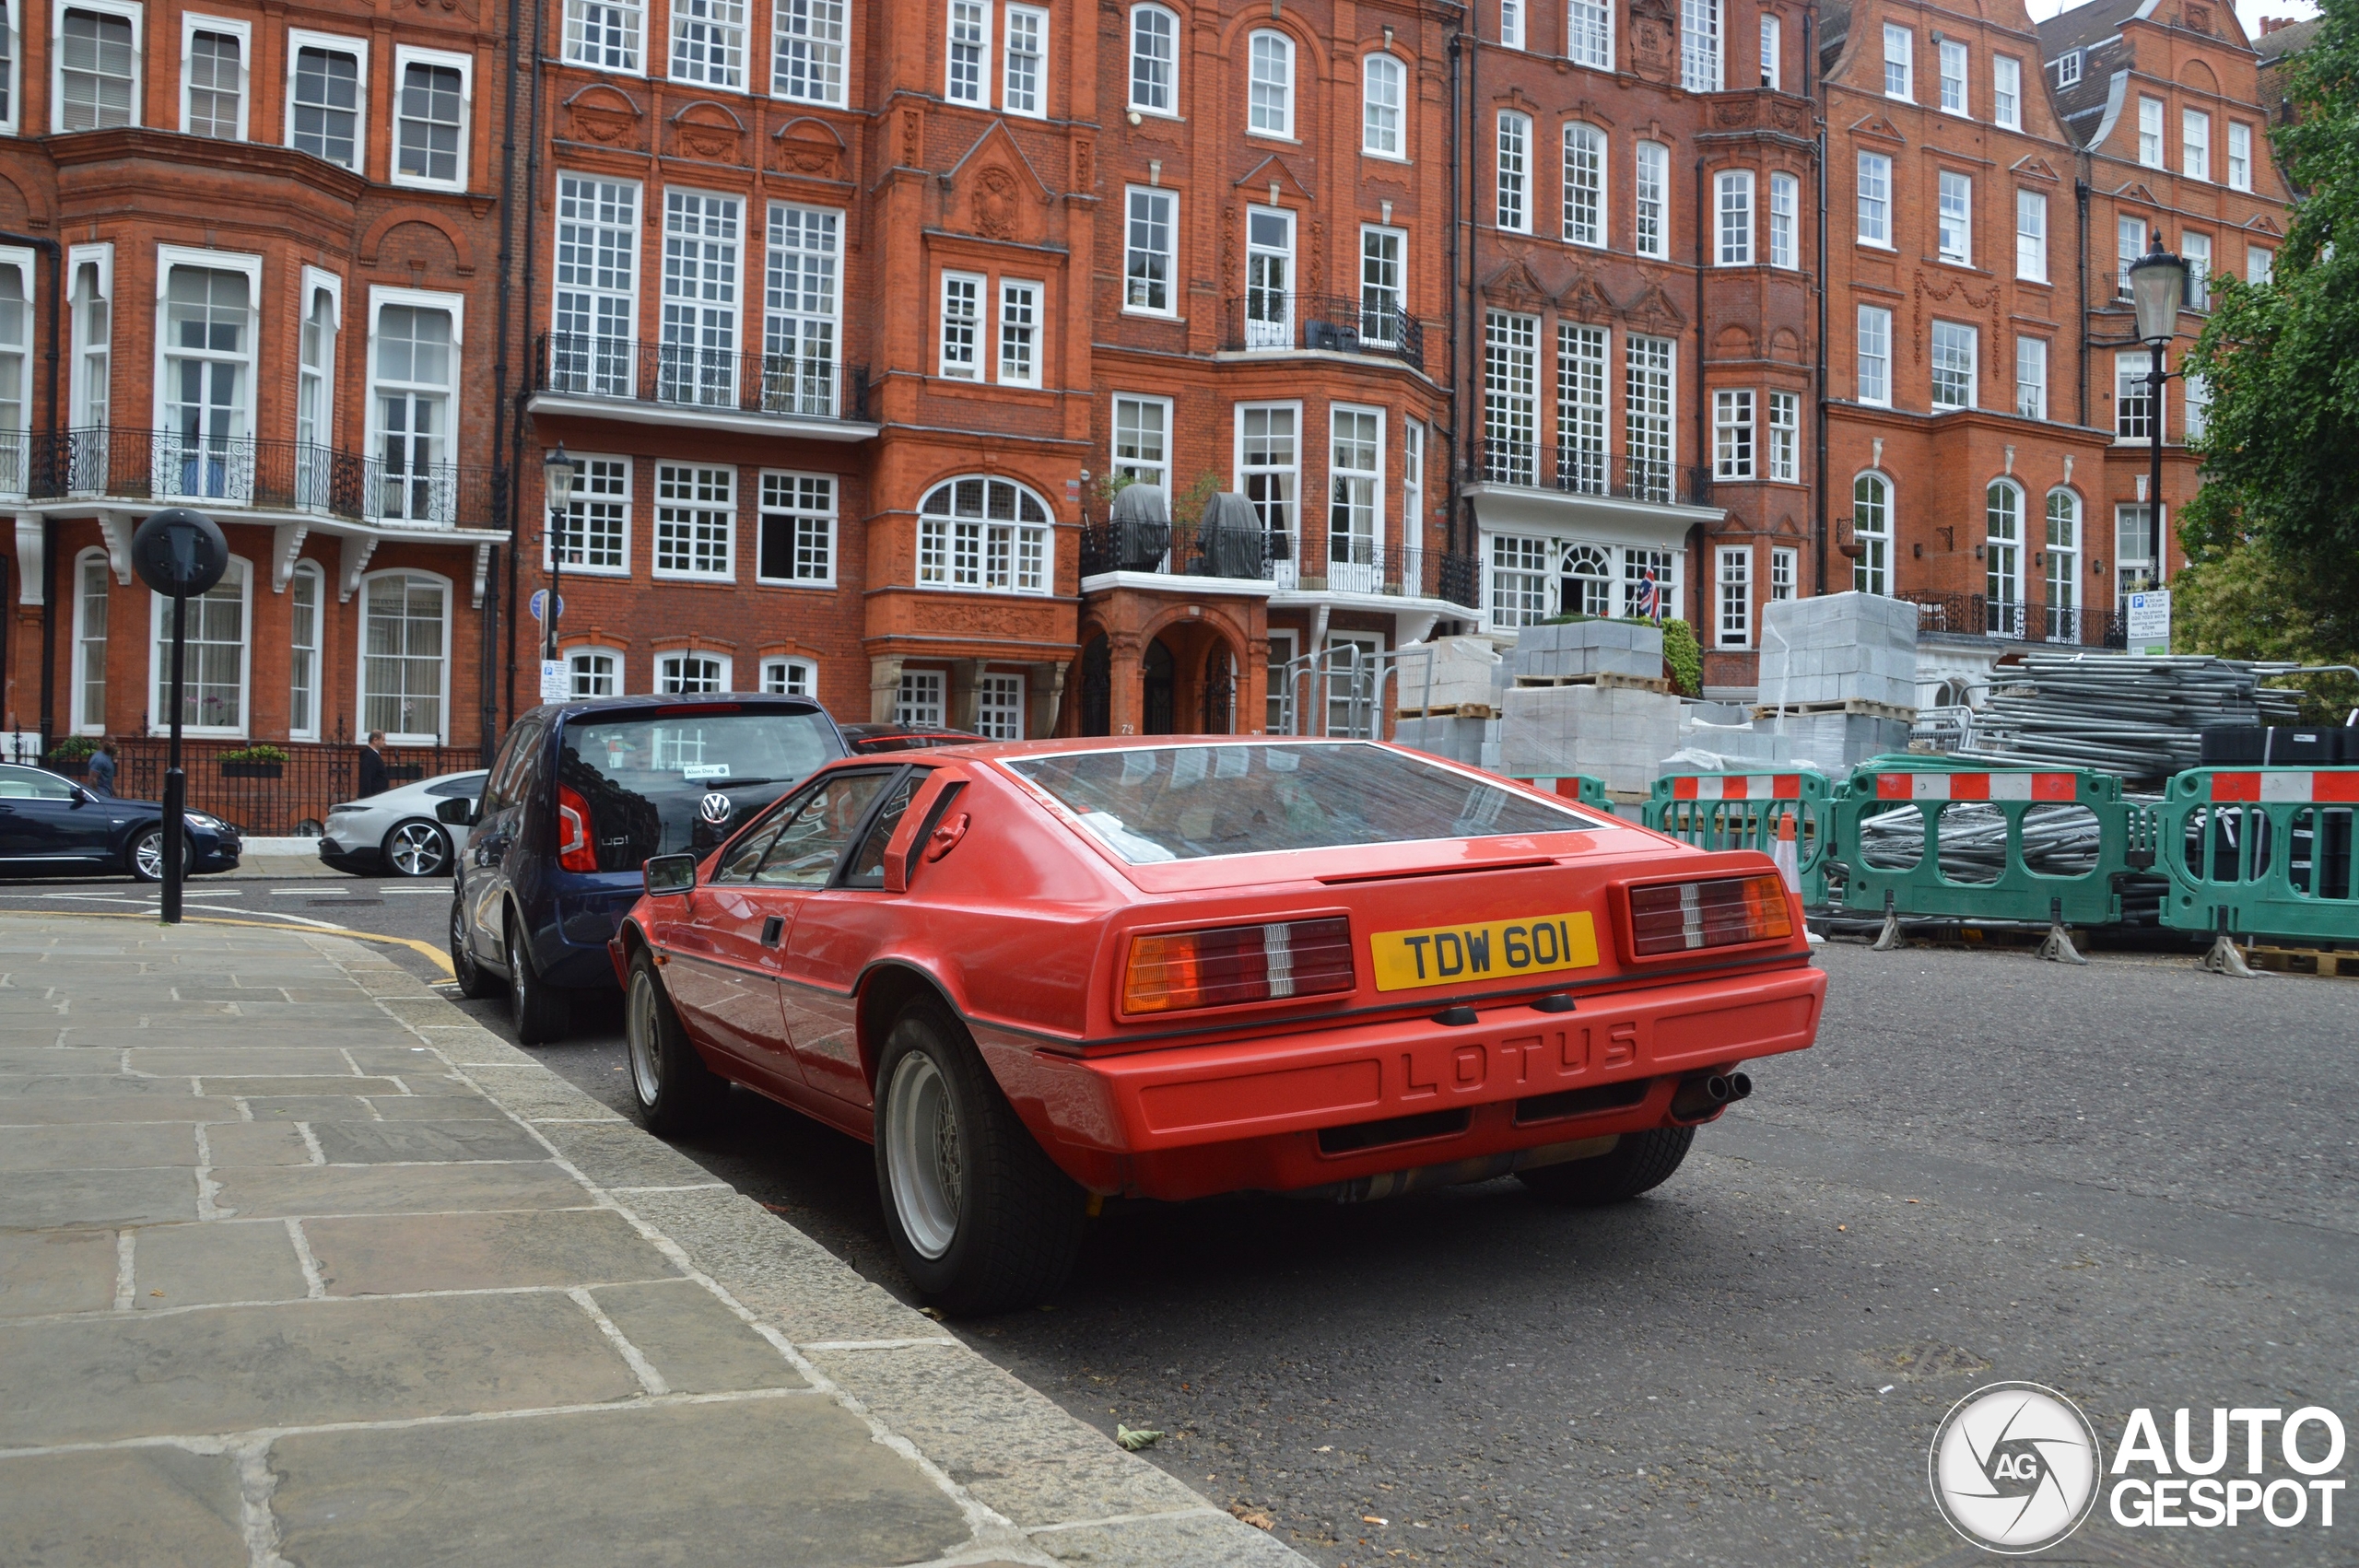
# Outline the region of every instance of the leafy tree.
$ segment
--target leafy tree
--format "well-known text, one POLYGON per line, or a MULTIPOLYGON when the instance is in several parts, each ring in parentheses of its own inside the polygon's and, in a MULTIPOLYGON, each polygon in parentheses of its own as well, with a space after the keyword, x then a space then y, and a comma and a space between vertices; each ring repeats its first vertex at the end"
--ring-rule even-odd
MULTIPOLYGON (((2295 662, 2304 665, 2359 665, 2359 649, 2349 638, 2346 618, 2320 615, 2302 591, 2302 570, 2287 562, 2265 541, 2237 544, 2189 567, 2173 581, 2174 628, 2182 645, 2230 658, 2295 662)), ((2359 699, 2359 682, 2348 676, 2305 675, 2281 683, 2306 690, 2305 717, 2337 723, 2359 699)))
MULTIPOLYGON (((2269 609, 2302 625, 2305 645, 2321 650, 2359 647, 2359 0, 2323 0, 2321 24, 2309 47, 2292 58, 2288 83, 2298 118, 2271 131, 2281 165, 2302 194, 2270 283, 2253 287, 2225 275, 2216 282, 2213 311, 2185 368, 2207 380, 2212 398, 2207 434, 2200 442, 2204 486, 2181 514, 2180 539, 2196 568, 2195 594, 2210 603, 2234 603, 2262 582, 2283 600, 2269 609), (2258 553, 2228 564, 2248 546, 2258 553)), ((2224 617, 2215 635, 2236 638, 2234 617, 2224 617)))

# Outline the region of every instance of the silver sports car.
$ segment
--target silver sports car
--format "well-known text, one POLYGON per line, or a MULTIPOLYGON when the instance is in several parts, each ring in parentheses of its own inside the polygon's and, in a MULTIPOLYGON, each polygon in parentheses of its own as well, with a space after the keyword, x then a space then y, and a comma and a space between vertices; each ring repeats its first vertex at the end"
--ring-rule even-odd
POLYGON ((469 830, 438 822, 434 809, 442 799, 479 797, 487 770, 475 769, 417 781, 368 798, 332 806, 317 849, 322 861, 336 870, 362 873, 378 872, 409 877, 448 875, 469 830))

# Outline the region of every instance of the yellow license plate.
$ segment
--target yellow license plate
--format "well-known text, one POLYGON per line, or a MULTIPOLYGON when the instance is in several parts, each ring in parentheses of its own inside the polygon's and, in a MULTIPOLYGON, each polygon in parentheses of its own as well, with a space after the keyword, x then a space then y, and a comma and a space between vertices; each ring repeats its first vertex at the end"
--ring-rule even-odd
POLYGON ((1384 991, 1501 978, 1594 966, 1599 961, 1591 916, 1587 911, 1449 927, 1375 933, 1371 943, 1377 988, 1384 991))

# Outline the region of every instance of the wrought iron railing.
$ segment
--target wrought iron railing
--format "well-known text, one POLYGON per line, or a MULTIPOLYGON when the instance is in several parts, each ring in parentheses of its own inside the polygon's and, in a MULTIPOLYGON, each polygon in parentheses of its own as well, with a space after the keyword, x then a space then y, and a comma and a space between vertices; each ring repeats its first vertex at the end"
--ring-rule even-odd
POLYGON ((1218 537, 1207 542, 1195 524, 1146 525, 1109 523, 1086 525, 1081 539, 1081 573, 1085 577, 1119 570, 1180 576, 1247 578, 1272 582, 1285 590, 1438 598, 1471 607, 1476 603, 1474 558, 1416 545, 1379 544, 1360 537, 1314 534, 1301 540, 1285 532, 1218 537))
POLYGON ((689 342, 647 342, 552 331, 540 334, 536 349, 536 390, 560 394, 784 417, 805 417, 863 422, 867 419, 868 367, 846 365, 831 356, 808 353, 749 353, 689 342))
MULTIPOLYGON (((247 764, 232 771, 219 761, 219 753, 245 746, 247 742, 192 740, 183 742, 189 805, 229 820, 252 836, 277 837, 319 830, 332 804, 353 799, 358 788, 359 746, 335 743, 278 743, 288 757, 274 772, 247 764)), ((141 737, 118 740, 117 793, 128 799, 159 799, 170 743, 161 738, 141 737)), ((391 786, 480 766, 480 751, 467 747, 387 747, 383 753, 391 786)))
POLYGON ((1641 457, 1612 457, 1580 449, 1553 447, 1538 440, 1487 436, 1483 442, 1482 477, 1486 482, 1658 504, 1708 504, 1712 482, 1709 469, 1641 457))
POLYGON ((1903 589, 1893 596, 1919 605, 1919 633, 1939 633, 2001 639, 2084 646, 2121 646, 2108 639, 2107 618, 2085 608, 1995 599, 1984 594, 1903 589))
POLYGON ((102 498, 189 503, 320 515, 400 527, 436 529, 494 525, 499 487, 496 469, 415 460, 405 455, 363 455, 308 442, 248 437, 208 436, 126 427, 91 427, 59 432, 0 432, 0 494, 22 499, 102 498))
POLYGON ((1424 365, 1422 324, 1395 305, 1376 298, 1255 290, 1228 300, 1223 345, 1226 351, 1318 349, 1396 357, 1421 370, 1424 365))

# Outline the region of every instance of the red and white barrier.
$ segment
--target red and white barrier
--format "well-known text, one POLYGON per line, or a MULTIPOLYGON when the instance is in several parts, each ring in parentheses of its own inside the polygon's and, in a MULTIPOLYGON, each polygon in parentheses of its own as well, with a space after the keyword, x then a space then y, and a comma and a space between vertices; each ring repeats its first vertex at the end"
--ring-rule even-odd
POLYGON ((1581 778, 1578 776, 1556 778, 1522 778, 1512 779, 1543 791, 1555 794, 1561 797, 1578 799, 1580 793, 1581 778))
POLYGON ((1953 802, 2071 802, 2077 800, 2077 775, 2071 773, 2019 772, 1978 773, 1925 772, 1881 773, 1876 776, 1876 796, 1879 800, 1953 802))
POLYGON ((1800 775, 1676 775, 1672 780, 1673 800, 1693 801, 1798 800, 1802 797, 1800 775))
POLYGON ((2286 770, 2229 772, 2214 771, 2210 776, 2210 800, 2216 802, 2359 803, 2359 768, 2311 772, 2286 770))

